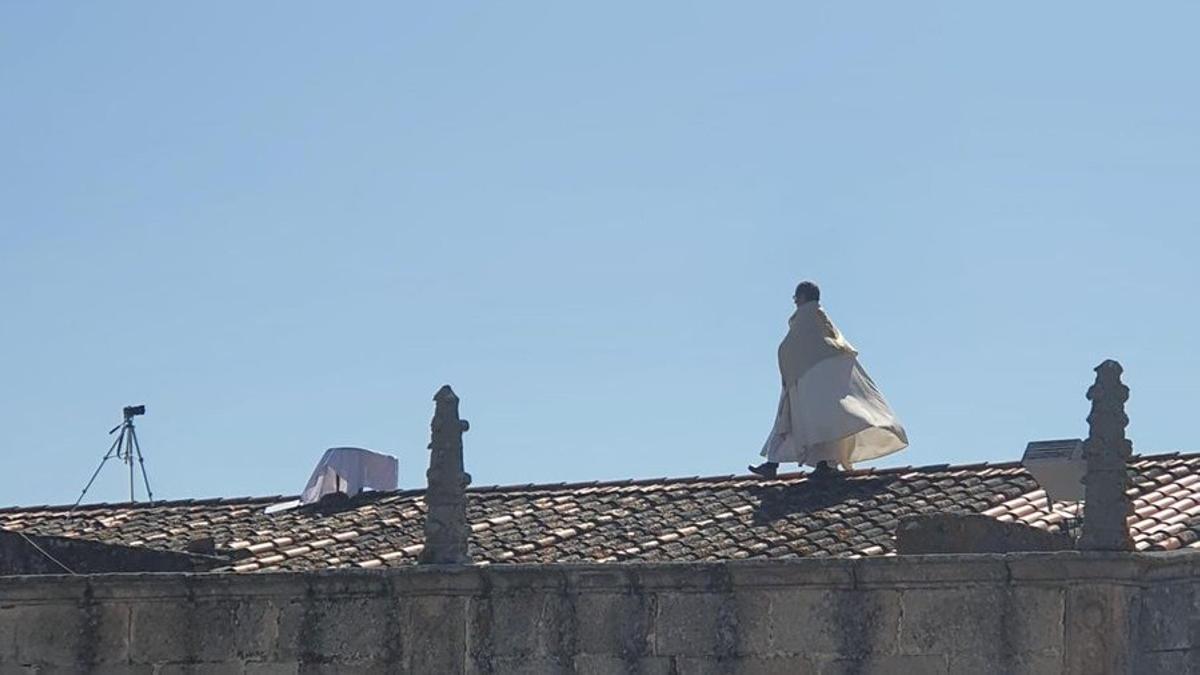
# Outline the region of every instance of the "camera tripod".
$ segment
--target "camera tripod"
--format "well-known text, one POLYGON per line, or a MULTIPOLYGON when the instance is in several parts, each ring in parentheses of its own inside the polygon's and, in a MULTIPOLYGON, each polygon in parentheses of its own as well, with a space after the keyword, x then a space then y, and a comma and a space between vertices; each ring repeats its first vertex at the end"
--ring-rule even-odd
POLYGON ((134 416, 145 415, 145 405, 123 407, 123 422, 110 430, 109 433, 118 435, 83 489, 73 508, 79 505, 108 460, 114 458, 125 463, 128 467, 129 475, 129 487, 130 503, 135 502, 134 462, 135 456, 142 475, 149 503, 154 501, 133 421, 134 416))

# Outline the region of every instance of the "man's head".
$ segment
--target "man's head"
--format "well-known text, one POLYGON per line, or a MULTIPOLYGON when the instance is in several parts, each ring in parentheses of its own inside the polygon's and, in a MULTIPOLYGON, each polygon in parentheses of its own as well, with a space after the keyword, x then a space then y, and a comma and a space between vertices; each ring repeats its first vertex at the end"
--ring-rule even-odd
POLYGON ((820 289, 816 284, 810 281, 803 281, 796 288, 794 296, 794 300, 797 306, 810 302, 820 300, 820 289))

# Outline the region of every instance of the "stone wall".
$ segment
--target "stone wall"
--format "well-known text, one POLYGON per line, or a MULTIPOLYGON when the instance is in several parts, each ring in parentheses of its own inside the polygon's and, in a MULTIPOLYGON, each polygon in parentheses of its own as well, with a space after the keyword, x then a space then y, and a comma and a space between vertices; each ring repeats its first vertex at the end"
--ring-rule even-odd
POLYGON ((966 554, 1072 550, 1075 543, 1067 533, 1051 532, 1018 522, 1002 522, 986 515, 962 513, 934 513, 903 517, 896 529, 896 550, 900 555, 923 554, 966 554))
POLYGON ((1200 651, 1198 601, 1200 555, 1054 552, 1004 555, 920 556, 851 560, 740 561, 707 564, 465 567, 248 575, 172 574, 0 577, 0 674, 37 672, 156 673, 589 673, 705 674, 710 673, 1186 673, 1200 651))

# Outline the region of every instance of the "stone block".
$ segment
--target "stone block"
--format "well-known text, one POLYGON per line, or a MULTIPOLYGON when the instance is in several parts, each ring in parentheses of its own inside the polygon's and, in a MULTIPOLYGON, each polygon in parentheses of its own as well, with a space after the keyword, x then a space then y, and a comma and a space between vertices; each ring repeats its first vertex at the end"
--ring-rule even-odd
MULTIPOLYGON (((772 603, 781 593, 796 592, 783 590, 780 588, 770 588, 765 590, 753 589, 739 589, 735 594, 734 599, 739 638, 738 653, 745 655, 758 655, 770 653, 775 650, 771 627, 772 617, 772 603)), ((812 591, 817 594, 822 591, 812 591)))
POLYGON ((21 610, 19 606, 0 604, 0 665, 16 662, 16 628, 21 610))
POLYGON ((635 595, 631 593, 613 594, 585 593, 575 597, 574 608, 577 634, 575 642, 575 652, 581 654, 604 654, 620 657, 641 656, 650 654, 649 633, 653 619, 652 612, 654 608, 652 598, 643 594, 635 595))
POLYGON ((573 592, 590 592, 615 594, 632 592, 634 588, 633 579, 627 568, 589 566, 585 567, 566 569, 565 574, 568 588, 573 592))
MULTIPOLYGON (((894 591, 804 590, 779 590, 771 596, 766 649, 754 649, 752 653, 775 653, 798 654, 818 652, 856 658, 871 654, 896 653, 900 627, 900 594, 894 591)), ((751 644, 761 647, 761 633, 749 639, 751 644)))
POLYGON ((400 597, 400 616, 402 663, 402 673, 434 673, 449 675, 464 673, 468 652, 473 648, 469 645, 467 631, 468 609, 468 599, 461 596, 400 597))
POLYGON ((1013 582, 1032 581, 1048 581, 1052 582, 1073 581, 1077 582, 1086 581, 1107 583, 1137 580, 1146 568, 1147 564, 1143 558, 1126 553, 1108 552, 1059 551, 1061 552, 1022 553, 1005 556, 1013 582))
POLYGON ((957 588, 941 588, 906 590, 901 595, 903 618, 899 630, 900 652, 907 654, 954 653, 995 654, 1003 648, 1004 632, 1005 594, 1000 587, 968 585, 957 588))
POLYGON ((144 602, 136 604, 131 610, 130 643, 130 660, 135 663, 160 663, 175 660, 184 660, 194 648, 191 643, 200 636, 192 634, 189 614, 192 608, 188 605, 172 600, 160 602, 144 602))
POLYGON ((85 636, 93 641, 90 645, 86 645, 83 651, 83 660, 98 667, 108 664, 129 663, 130 647, 131 607, 122 603, 109 603, 105 604, 94 602, 84 610, 90 626, 85 630, 85 636))
POLYGON ((1139 617, 1138 651, 1155 651, 1187 649, 1192 647, 1200 621, 1197 614, 1197 596, 1194 585, 1190 583, 1173 583, 1151 586, 1141 593, 1141 611, 1139 617))
POLYGON ((243 675, 298 675, 300 664, 295 662, 284 662, 280 663, 274 662, 249 662, 243 665, 243 675))
POLYGON ((485 571, 482 567, 470 566, 419 565, 385 571, 386 577, 395 593, 407 596, 450 595, 463 595, 468 596, 478 594, 483 586, 482 581, 485 571))
POLYGON ((389 664, 373 660, 357 662, 317 663, 301 663, 298 671, 299 675, 392 675, 398 671, 396 664, 389 664))
POLYGON ((1176 650, 1178 651, 1151 652, 1139 654, 1134 660, 1134 666, 1133 671, 1139 675, 1186 675, 1200 673, 1200 662, 1197 658, 1200 653, 1189 650, 1176 650))
POLYGON ((668 565, 637 565, 633 574, 638 588, 651 592, 693 592, 700 593, 713 590, 714 583, 720 583, 720 578, 726 576, 730 571, 729 565, 717 565, 709 563, 677 563, 668 565))
POLYGON ((57 603, 50 605, 22 605, 11 610, 15 643, 14 661, 25 664, 72 665, 79 661, 80 640, 85 617, 76 604, 57 603))
POLYGON ((1089 585, 1069 587, 1066 593, 1065 627, 1066 671, 1073 673, 1122 673, 1128 671, 1130 664, 1130 651, 1133 641, 1132 633, 1137 619, 1136 589, 1124 586, 1089 585))
POLYGON ((227 599, 190 602, 183 598, 153 602, 139 602, 133 606, 130 616, 130 659, 135 663, 198 662, 224 662, 264 658, 271 652, 277 617, 276 609, 265 601, 227 599))
POLYGON ((968 673, 972 675, 1018 675, 1014 664, 1009 658, 1001 658, 1008 655, 995 654, 991 655, 971 654, 951 654, 945 655, 949 673, 968 673))
POLYGON ((654 651, 656 655, 712 656, 732 656, 737 650, 738 633, 735 600, 730 594, 705 593, 673 593, 665 592, 657 595, 657 615, 654 621, 654 651))
MULTIPOLYGON (((88 666, 78 665, 52 665, 28 666, 28 675, 78 675, 83 672, 89 675, 155 675, 155 666, 147 664, 97 664, 88 666)), ((4 675, 6 671, 0 665, 0 675, 4 675)))
POLYGON ((471 635, 488 636, 489 643, 479 645, 486 648, 476 652, 501 657, 553 656, 568 659, 574 654, 575 620, 567 595, 557 592, 530 592, 513 594, 499 594, 471 600, 471 635))
POLYGON ((27 602, 42 604, 78 604, 85 599, 90 591, 92 577, 82 575, 76 576, 54 575, 22 575, 8 576, 0 575, 0 597, 6 603, 17 605, 27 602))
POLYGON ((584 675, 672 675, 673 662, 670 657, 651 657, 631 658, 627 659, 609 655, 581 654, 575 657, 574 662, 575 674, 584 675))
POLYGON ((892 655, 865 659, 825 658, 818 658, 816 672, 820 675, 974 675, 964 672, 950 671, 946 656, 940 655, 892 655))
POLYGON ((950 674, 967 673, 971 675, 1061 675, 1064 671, 1064 659, 1061 654, 1053 655, 1018 654, 1005 653, 990 656, 975 654, 947 654, 950 674))
POLYGON ((1043 586, 1011 586, 1004 590, 1004 603, 1000 609, 1003 613, 1004 650, 1019 654, 1061 655, 1065 650, 1064 633, 1065 597, 1063 589, 1043 586))
MULTIPOLYGON (((352 597, 378 597, 391 593, 393 589, 388 575, 382 570, 372 570, 353 569, 334 572, 326 571, 297 575, 292 589, 303 589, 317 599, 342 599, 352 597)), ((236 577, 220 577, 219 580, 229 579, 236 582, 236 577)))
POLYGON ((242 672, 242 665, 239 661, 219 663, 169 663, 156 666, 154 671, 155 675, 228 675, 242 672))
POLYGON ((815 675, 817 666, 808 656, 790 656, 760 657, 739 657, 734 663, 733 672, 739 675, 815 675))
POLYGON ((552 593, 566 588, 570 579, 565 573, 565 567, 547 564, 527 564, 521 565, 487 566, 481 568, 482 579, 492 595, 498 595, 533 592, 552 593))
POLYGON ((30 664, 78 666, 82 664, 110 663, 126 661, 128 657, 128 609, 122 605, 105 606, 95 604, 58 603, 50 605, 29 605, 17 606, 12 609, 13 632, 15 660, 30 664))
POLYGON ((1140 557, 1139 561, 1141 569, 1140 577, 1145 580, 1157 582, 1172 581, 1200 578, 1200 555, 1196 555, 1198 550, 1188 547, 1166 552, 1156 552, 1150 557, 1140 557))
POLYGON ((1063 653, 1058 654, 1021 654, 1014 660, 1015 668, 1013 672, 1017 675, 1059 675, 1065 671, 1065 657, 1063 653))
POLYGON ((478 664, 474 663, 468 665, 467 675, 574 675, 575 671, 572 659, 565 660, 554 657, 494 657, 487 662, 478 664))
POLYGON ((399 599, 389 595, 373 597, 358 595, 337 599, 326 596, 305 595, 279 609, 278 636, 272 655, 273 660, 306 664, 314 663, 374 661, 397 664, 401 657, 402 641, 399 636, 400 626, 396 620, 399 614, 399 599))
POLYGON ((849 589, 854 587, 857 561, 833 558, 804 558, 789 560, 741 560, 724 563, 733 587, 739 591, 752 589, 765 590, 780 587, 794 587, 798 585, 814 588, 840 588, 849 589))
POLYGON ((698 657, 677 656, 673 658, 674 667, 673 675, 728 675, 741 672, 739 668, 741 661, 735 657, 718 657, 714 656, 698 657))
POLYGON ((970 584, 1003 583, 1009 579, 1005 556, 997 554, 974 554, 970 555, 928 555, 867 558, 853 561, 856 565, 857 587, 867 588, 876 587, 891 589, 902 589, 906 587, 928 588, 932 587, 970 584))
POLYGON ((133 605, 143 601, 166 600, 186 600, 189 596, 190 589, 194 587, 207 588, 207 584, 220 577, 215 575, 204 577, 207 583, 197 584, 197 578, 181 574, 142 573, 116 575, 71 577, 85 580, 86 587, 90 588, 93 599, 99 603, 120 602, 133 605))

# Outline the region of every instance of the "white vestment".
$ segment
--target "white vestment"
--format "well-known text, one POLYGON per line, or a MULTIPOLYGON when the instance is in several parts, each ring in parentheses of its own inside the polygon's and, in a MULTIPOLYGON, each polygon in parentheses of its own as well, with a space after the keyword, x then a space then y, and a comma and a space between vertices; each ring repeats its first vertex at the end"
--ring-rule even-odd
POLYGON ((779 363, 783 386, 775 423, 761 453, 769 461, 806 463, 814 466, 821 461, 839 464, 849 470, 854 462, 879 458, 907 447, 906 434, 898 419, 874 383, 858 363, 857 352, 844 338, 815 301, 800 306, 789 321, 789 331, 779 349, 779 363))

